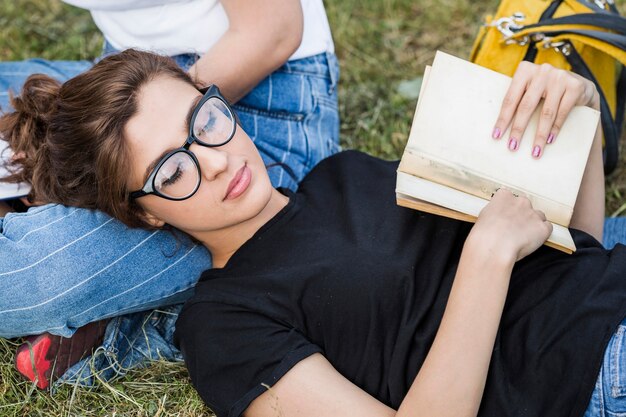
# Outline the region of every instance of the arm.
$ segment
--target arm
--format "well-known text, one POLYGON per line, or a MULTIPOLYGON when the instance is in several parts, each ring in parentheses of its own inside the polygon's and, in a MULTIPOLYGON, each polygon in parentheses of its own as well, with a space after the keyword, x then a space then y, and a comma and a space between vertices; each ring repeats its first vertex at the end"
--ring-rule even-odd
POLYGON ((507 292, 513 263, 538 248, 550 234, 552 227, 543 214, 532 209, 527 199, 515 197, 507 190, 500 190, 481 214, 465 244, 455 279, 439 330, 424 363, 397 412, 384 405, 354 385, 336 371, 323 356, 316 354, 298 363, 276 385, 253 401, 245 413, 246 417, 256 417, 272 415, 308 417, 319 416, 422 416, 453 417, 476 416, 480 403, 485 383, 492 350, 507 292))
POLYGON ((598 127, 584 173, 572 216, 570 223, 570 227, 585 231, 602 243, 605 210, 605 198, 604 175, 602 152, 602 139, 601 128, 598 127))
POLYGON ((476 416, 482 396, 494 343, 508 288, 508 284, 515 258, 500 257, 498 251, 486 250, 480 246, 480 242, 470 238, 466 243, 444 315, 432 347, 425 361, 398 412, 397 416, 476 416))
POLYGON ((303 18, 300 0, 224 0, 222 3, 229 20, 229 28, 219 41, 189 69, 190 74, 204 85, 217 84, 225 97, 234 102, 241 98, 270 73, 285 63, 301 43, 303 28, 303 18))

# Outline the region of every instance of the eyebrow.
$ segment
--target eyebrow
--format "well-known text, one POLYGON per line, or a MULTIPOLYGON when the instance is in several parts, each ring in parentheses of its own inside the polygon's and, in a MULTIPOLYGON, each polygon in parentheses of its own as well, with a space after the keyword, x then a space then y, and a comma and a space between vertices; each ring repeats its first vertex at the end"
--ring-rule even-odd
MULTIPOLYGON (((172 148, 164 151, 149 164, 145 171, 144 176, 144 184, 148 178, 151 173, 155 168, 158 163, 170 152, 176 148, 172 148)), ((197 97, 192 101, 186 116, 185 119, 185 131, 189 132, 190 128, 191 118, 196 107, 204 95, 202 95, 197 97)))

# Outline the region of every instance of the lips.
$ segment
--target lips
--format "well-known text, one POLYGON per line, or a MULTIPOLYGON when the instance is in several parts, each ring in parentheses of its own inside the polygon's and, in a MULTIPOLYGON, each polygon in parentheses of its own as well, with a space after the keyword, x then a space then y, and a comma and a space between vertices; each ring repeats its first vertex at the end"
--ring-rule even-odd
POLYGON ((247 165, 245 165, 240 169, 238 170, 234 177, 229 184, 225 195, 224 200, 229 200, 234 199, 238 197, 245 192, 250 184, 252 175, 251 171, 247 165))

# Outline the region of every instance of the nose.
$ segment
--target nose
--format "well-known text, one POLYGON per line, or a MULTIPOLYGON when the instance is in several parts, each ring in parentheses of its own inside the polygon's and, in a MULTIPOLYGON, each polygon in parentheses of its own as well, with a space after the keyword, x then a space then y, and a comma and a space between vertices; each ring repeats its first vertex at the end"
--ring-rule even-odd
POLYGON ((196 156, 200 165, 200 169, 202 177, 207 180, 210 181, 216 178, 219 174, 228 170, 229 158, 229 154, 220 148, 214 147, 205 147, 194 143, 190 149, 196 156))

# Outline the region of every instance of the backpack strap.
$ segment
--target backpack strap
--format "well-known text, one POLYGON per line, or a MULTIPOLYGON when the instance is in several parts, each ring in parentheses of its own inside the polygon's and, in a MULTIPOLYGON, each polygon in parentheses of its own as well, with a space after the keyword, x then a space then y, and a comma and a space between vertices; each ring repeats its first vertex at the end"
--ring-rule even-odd
POLYGON ((595 77, 576 50, 573 46, 570 46, 569 53, 565 56, 571 66, 573 71, 582 76, 590 80, 595 84, 600 96, 600 102, 601 120, 605 142, 603 151, 604 167, 605 175, 611 173, 617 165, 618 159, 618 150, 619 132, 614 121, 612 119, 610 110, 604 94, 595 77))

